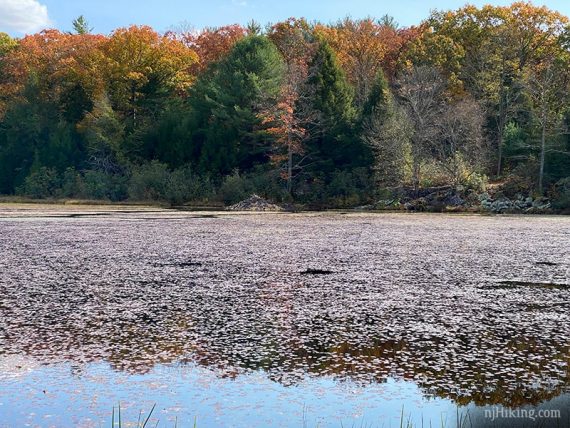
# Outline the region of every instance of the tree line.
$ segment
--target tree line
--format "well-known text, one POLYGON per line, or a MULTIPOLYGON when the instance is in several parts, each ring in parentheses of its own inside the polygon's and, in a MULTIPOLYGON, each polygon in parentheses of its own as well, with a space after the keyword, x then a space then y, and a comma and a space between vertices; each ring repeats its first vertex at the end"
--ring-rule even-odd
POLYGON ((299 202, 319 206, 350 206, 367 203, 396 188, 418 189, 446 185, 481 192, 490 180, 525 194, 546 194, 570 205, 570 99, 570 23, 567 17, 546 8, 520 2, 507 6, 464 7, 454 11, 435 11, 417 26, 401 27, 391 18, 345 19, 328 25, 294 18, 264 27, 254 23, 196 30, 186 29, 159 34, 147 25, 121 28, 108 35, 95 34, 83 16, 74 21, 74 32, 47 30, 15 40, 0 32, 0 193, 41 198, 85 198, 119 200, 161 200, 173 203, 219 201, 229 204, 255 192, 279 201, 299 202))

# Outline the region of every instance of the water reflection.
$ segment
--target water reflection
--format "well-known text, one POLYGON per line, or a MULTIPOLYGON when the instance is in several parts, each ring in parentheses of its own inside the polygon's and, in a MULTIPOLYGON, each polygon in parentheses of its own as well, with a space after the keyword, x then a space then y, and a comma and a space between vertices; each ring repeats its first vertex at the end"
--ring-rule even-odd
POLYGON ((457 407, 452 401, 439 398, 426 399, 423 392, 414 382, 398 381, 388 378, 385 383, 369 385, 365 388, 349 380, 339 383, 328 376, 300 380, 294 387, 286 387, 257 372, 235 376, 231 379, 223 379, 213 370, 194 365, 160 365, 143 375, 135 375, 122 371, 113 370, 105 364, 85 364, 77 366, 68 363, 39 367, 31 359, 24 363, 20 357, 17 362, 19 369, 6 363, 5 358, 0 358, 0 419, 5 427, 20 426, 95 427, 106 426, 111 416, 111 407, 120 401, 124 420, 134 422, 141 411, 145 414, 156 404, 156 412, 150 422, 152 426, 173 427, 177 421, 178 426, 194 426, 195 418, 199 427, 317 427, 365 426, 370 427, 400 426, 404 414, 404 426, 444 426, 450 428, 499 428, 565 426, 570 419, 570 395, 564 395, 536 406, 522 408, 537 415, 539 410, 561 409, 560 417, 552 418, 519 419, 507 418, 506 409, 491 407, 457 407), (496 415, 494 420, 488 415, 496 415))
POLYGON ((41 368, 14 382, 3 382, 0 392, 0 414, 2 422, 12 426, 21 426, 27 423, 33 426, 82 427, 109 426, 112 405, 120 400, 123 411, 123 421, 136 421, 140 410, 147 412, 156 403, 157 412, 150 422, 152 427, 160 420, 159 426, 172 428, 176 419, 179 426, 192 427, 196 418, 198 427, 283 427, 398 426, 404 402, 406 417, 412 417, 414 422, 433 421, 436 426, 440 425, 442 417, 450 422, 446 426, 452 427, 456 414, 456 406, 445 400, 423 400, 421 391, 412 383, 390 380, 384 384, 362 388, 350 382, 338 385, 334 380, 324 377, 299 382, 295 387, 287 387, 271 381, 261 374, 240 375, 232 379, 220 379, 214 371, 197 366, 159 366, 144 375, 130 375, 124 372, 110 370, 103 364, 86 365, 80 374, 74 372, 69 363, 41 368))
POLYGON ((213 315, 200 320, 183 314, 173 315, 166 311, 143 323, 139 321, 144 315, 129 317, 111 316, 86 319, 88 314, 80 315, 83 321, 80 327, 63 319, 57 322, 37 308, 29 318, 19 318, 20 325, 9 328, 17 334, 4 334, 0 355, 26 355, 42 363, 72 362, 78 373, 84 363, 107 361, 113 369, 133 374, 147 374, 157 365, 177 362, 183 364, 198 364, 214 370, 222 378, 263 370, 269 379, 288 386, 305 380, 307 375, 315 377, 326 376, 340 381, 348 380, 362 386, 374 383, 383 383, 392 378, 413 381, 423 390, 424 395, 452 399, 463 406, 473 402, 478 405, 500 404, 512 407, 540 403, 567 391, 569 383, 567 345, 552 343, 547 346, 531 341, 512 341, 486 337, 487 343, 502 343, 501 349, 494 349, 477 338, 459 337, 474 352, 465 356, 450 347, 450 343, 432 339, 410 342, 403 338, 397 341, 374 340, 370 345, 342 340, 326 342, 308 334, 328 338, 341 337, 337 332, 327 331, 319 318, 302 329, 290 329, 277 338, 269 336, 270 328, 256 330, 257 323, 252 318, 244 325, 252 327, 228 333, 234 317, 227 313, 219 316, 228 318, 226 322, 218 323, 213 315), (477 352, 492 355, 493 359, 482 361, 472 355, 477 352), (51 325, 47 331, 42 319, 51 325))
POLYGON ((262 372, 269 379, 286 387, 324 378, 361 386, 383 384, 393 379, 414 382, 426 396, 452 400, 462 405, 535 405, 569 391, 570 334, 567 237, 567 219, 508 219, 387 216, 258 216, 252 217, 222 216, 206 219, 173 218, 149 219, 142 212, 138 216, 114 214, 101 218, 76 218, 0 223, 0 353, 5 359, 26 356, 42 364, 70 363, 78 373, 88 363, 107 362, 113 369, 131 375, 149 374, 164 364, 201 365, 222 378, 236 379, 241 375, 262 372), (516 282, 558 284, 554 287, 516 287, 516 282), (532 247, 519 248, 517 234, 523 233, 532 247), (318 271, 327 271, 328 275, 308 275, 318 271), (510 287, 496 286, 510 280, 510 287))

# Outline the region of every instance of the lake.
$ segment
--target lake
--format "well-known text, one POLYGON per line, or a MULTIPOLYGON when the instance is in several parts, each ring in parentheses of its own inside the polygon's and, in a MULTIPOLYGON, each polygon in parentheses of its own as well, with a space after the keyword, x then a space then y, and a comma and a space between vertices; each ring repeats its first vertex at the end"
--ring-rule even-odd
POLYGON ((113 410, 120 402, 123 426, 145 419, 155 405, 147 426, 175 427, 367 427, 431 426, 459 427, 570 426, 570 217, 339 213, 273 214, 175 211, 156 208, 0 205, 0 427, 110 427, 113 410))

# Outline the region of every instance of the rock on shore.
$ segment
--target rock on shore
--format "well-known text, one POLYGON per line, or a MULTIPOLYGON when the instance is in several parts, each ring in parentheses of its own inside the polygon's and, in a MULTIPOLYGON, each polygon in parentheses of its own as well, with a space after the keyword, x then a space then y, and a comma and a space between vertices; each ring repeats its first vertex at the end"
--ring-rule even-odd
POLYGON ((539 214, 540 213, 548 213, 551 209, 551 204, 548 198, 541 197, 534 199, 531 197, 526 197, 519 194, 514 199, 510 199, 504 196, 494 198, 485 192, 479 197, 482 209, 494 213, 514 213, 519 212, 539 214))
POLYGON ((424 189, 400 188, 394 189, 392 199, 379 200, 374 204, 357 208, 363 210, 394 210, 441 212, 487 212, 499 214, 504 213, 518 213, 541 214, 553 212, 551 201, 545 197, 539 197, 535 198, 521 194, 517 194, 509 198, 503 192, 481 193, 466 189, 461 186, 456 187, 444 186, 424 189))
POLYGON ((278 205, 273 204, 257 195, 253 194, 248 198, 238 203, 227 208, 227 210, 232 211, 248 211, 265 212, 270 211, 277 212, 284 211, 284 209, 278 205))

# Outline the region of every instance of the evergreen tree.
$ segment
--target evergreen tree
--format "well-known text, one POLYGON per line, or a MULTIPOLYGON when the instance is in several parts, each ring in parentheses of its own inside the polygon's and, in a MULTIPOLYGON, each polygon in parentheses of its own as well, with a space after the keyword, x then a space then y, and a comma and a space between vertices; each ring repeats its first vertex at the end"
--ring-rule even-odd
POLYGON ((410 155, 409 151, 410 128, 405 115, 397 106, 387 81, 381 70, 377 76, 369 96, 363 107, 360 124, 360 138, 371 149, 374 159, 373 167, 376 184, 380 187, 394 186, 406 181, 406 174, 409 167, 410 155))
POLYGON ((353 106, 353 90, 350 86, 337 60, 335 53, 325 41, 321 41, 314 57, 311 62, 308 83, 309 96, 304 98, 312 99, 312 107, 317 113, 318 130, 308 144, 313 162, 313 168, 324 175, 325 180, 335 170, 365 166, 369 165, 372 157, 366 145, 355 136, 355 128, 356 112, 353 106))
POLYGON ((248 170, 259 164, 268 162, 271 138, 264 130, 265 126, 260 114, 266 106, 274 103, 279 94, 283 77, 284 67, 283 61, 275 46, 265 36, 248 36, 236 44, 227 57, 214 65, 198 81, 192 91, 191 103, 193 110, 195 128, 192 133, 192 143, 200 154, 199 163, 201 171, 223 174, 228 174, 235 169, 248 170))
POLYGON ((382 70, 380 70, 377 75, 368 98, 363 107, 360 116, 361 124, 372 116, 381 117, 387 117, 393 101, 388 82, 382 70))
POLYGON ((37 112, 33 103, 21 102, 10 106, 0 126, 0 178, 0 193, 8 194, 12 194, 17 186, 23 183, 24 180, 31 168, 35 150, 38 145, 41 138, 41 118, 37 112))
POLYGON ((87 144, 87 150, 91 167, 106 173, 117 173, 121 172, 125 163, 125 155, 123 146, 125 130, 124 124, 113 109, 107 96, 103 96, 95 102, 93 110, 87 114, 84 119, 79 125, 79 129, 85 136, 87 144))
POLYGON ((170 168, 178 168, 195 162, 199 157, 199 153, 195 151, 196 147, 189 143, 189 131, 194 129, 193 114, 187 103, 181 100, 174 100, 169 103, 153 125, 147 129, 142 138, 142 150, 141 155, 143 159, 155 159, 167 164, 170 168))
POLYGON ((62 118, 57 103, 42 98, 37 76, 32 74, 20 95, 22 96, 10 104, 5 116, 0 124, 0 166, 0 192, 7 193, 12 193, 16 187, 22 184, 25 178, 33 169, 37 170, 42 167, 52 168, 61 172, 67 168, 80 165, 84 159, 82 145, 82 140, 75 130, 74 125, 69 124, 62 118))
POLYGON ((321 41, 316 53, 310 65, 310 74, 308 82, 313 91, 313 105, 316 110, 320 112, 320 119, 322 128, 324 133, 328 133, 341 131, 344 132, 350 125, 356 114, 352 105, 353 97, 353 92, 337 60, 335 53, 326 41, 321 41))
POLYGON ((83 15, 81 15, 72 22, 74 30, 75 30, 76 34, 83 35, 91 33, 93 30, 93 28, 89 26, 89 22, 85 19, 83 15))

